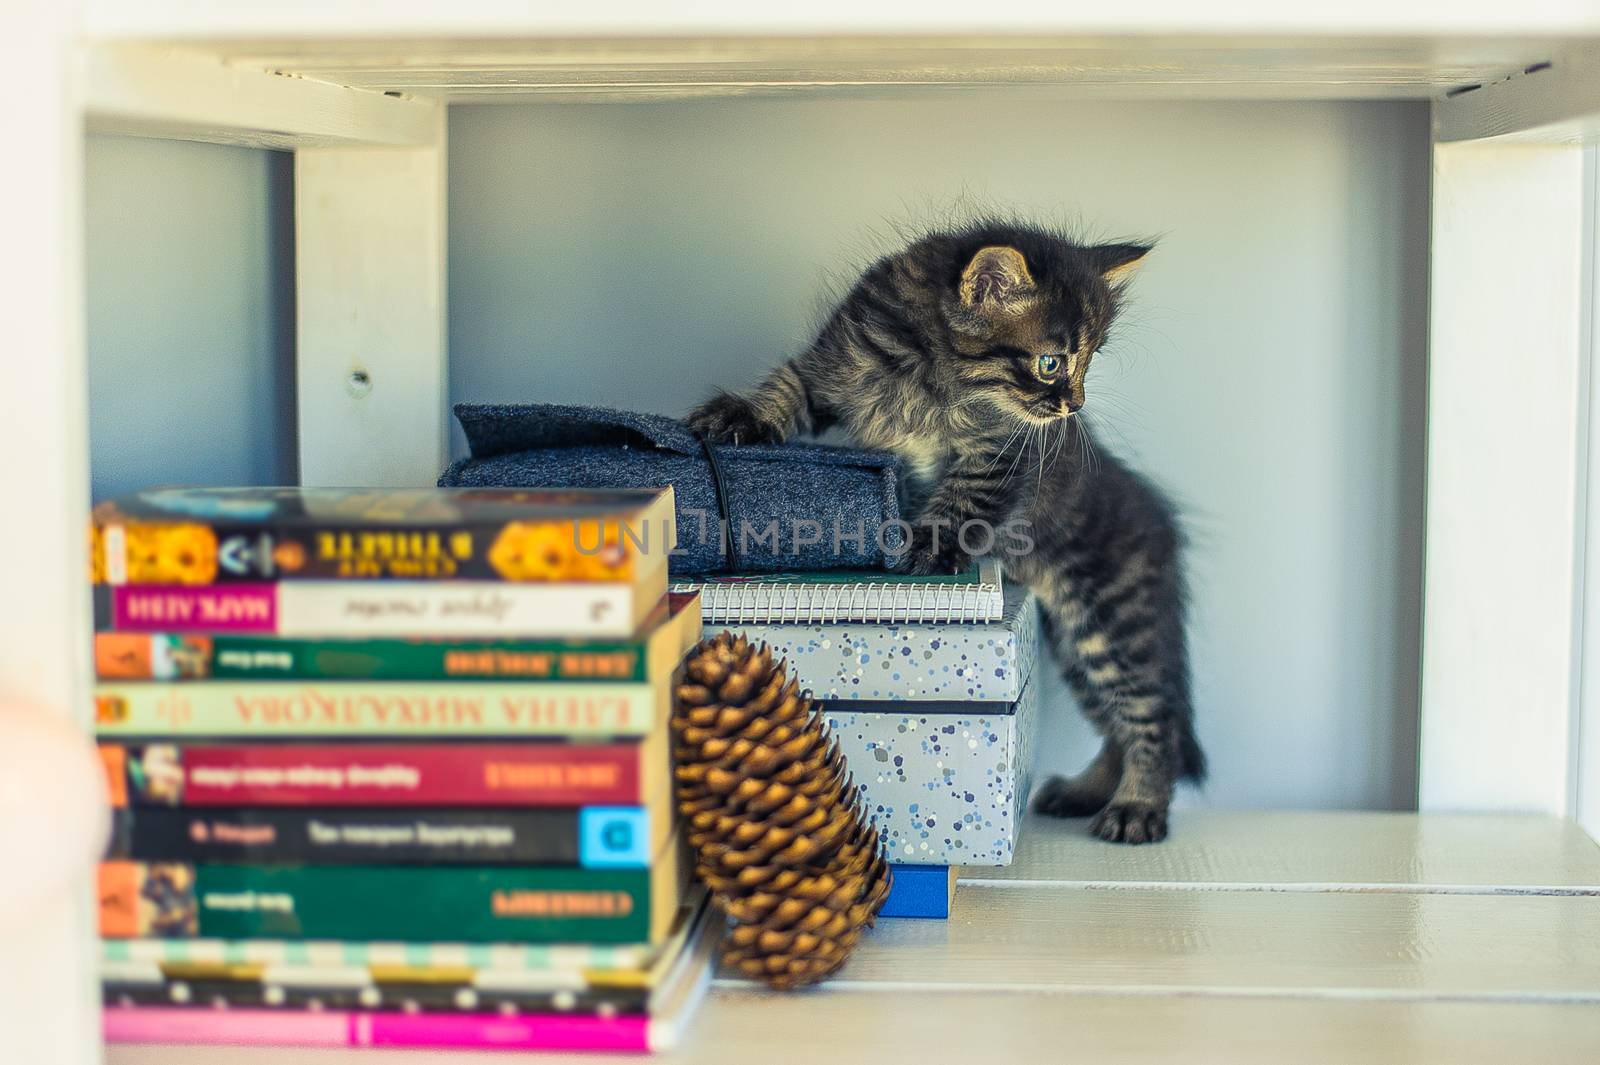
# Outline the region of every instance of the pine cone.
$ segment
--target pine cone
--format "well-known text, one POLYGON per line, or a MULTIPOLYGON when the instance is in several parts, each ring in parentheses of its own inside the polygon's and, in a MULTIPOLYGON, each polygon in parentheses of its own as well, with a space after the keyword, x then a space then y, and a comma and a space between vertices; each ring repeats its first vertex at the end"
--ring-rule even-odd
POLYGON ((735 924, 724 947, 723 963, 780 990, 813 983, 837 971, 878 912, 889 889, 889 872, 876 831, 858 806, 856 789, 819 708, 787 678, 783 663, 774 664, 769 649, 727 632, 702 642, 687 660, 673 715, 678 808, 696 855, 697 872, 735 924))

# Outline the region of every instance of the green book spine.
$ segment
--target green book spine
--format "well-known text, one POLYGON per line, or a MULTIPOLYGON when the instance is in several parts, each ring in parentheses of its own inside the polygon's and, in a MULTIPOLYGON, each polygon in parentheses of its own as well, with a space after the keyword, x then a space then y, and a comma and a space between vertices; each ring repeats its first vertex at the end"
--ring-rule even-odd
POLYGON ((652 897, 652 875, 658 890, 669 890, 657 869, 587 870, 561 867, 515 868, 399 866, 266 866, 112 861, 102 863, 100 873, 100 932, 108 937, 324 939, 406 941, 451 940, 470 943, 570 943, 617 944, 653 941, 664 929, 653 928, 652 913, 662 909, 652 897))
POLYGON ((644 642, 596 641, 453 641, 414 639, 308 639, 154 633, 99 632, 95 639, 97 673, 104 680, 317 680, 321 679, 624 682, 642 682, 650 679, 648 647, 644 642))

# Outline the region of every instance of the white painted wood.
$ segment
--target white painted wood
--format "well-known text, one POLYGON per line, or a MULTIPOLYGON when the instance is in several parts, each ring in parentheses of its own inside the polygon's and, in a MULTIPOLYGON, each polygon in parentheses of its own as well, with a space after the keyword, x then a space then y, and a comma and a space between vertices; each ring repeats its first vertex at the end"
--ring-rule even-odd
MULTIPOLYGON (((88 496, 86 420, 87 391, 83 336, 80 86, 75 77, 72 44, 81 12, 76 2, 8 7, 0 51, 0 127, 6 131, 7 183, 0 205, 0 273, 4 384, 0 391, 0 478, 9 499, 0 529, 0 742, 14 758, 27 749, 19 742, 29 717, 54 723, 67 738, 87 745, 89 610, 85 543, 88 496)), ((91 1065, 98 1060, 98 995, 92 967, 89 860, 94 845, 92 819, 79 814, 61 823, 58 854, 34 867, 31 855, 12 853, 3 859, 8 877, 36 877, 48 885, 49 898, 14 902, 0 917, 0 1059, 37 1065, 91 1065), (77 868, 64 883, 45 867, 63 857, 77 868)), ((50 794, 6 793, 27 786, 28 775, 0 775, 0 836, 14 840, 31 832, 13 818, 38 819, 53 807, 50 794)), ((43 757, 66 759, 70 748, 33 748, 43 757)), ((63 785, 82 785, 82 776, 66 775, 63 785)))
MULTIPOLYGON (((1578 1062, 1600 1035, 1600 932, 1595 897, 1494 896, 1376 893, 1194 891, 1008 884, 962 877, 950 922, 881 920, 840 977, 814 994, 772 995, 722 981, 668 1062, 869 1060, 1057 1062, 1068 1044, 1074 1060, 1109 1062, 1173 1059, 1202 1062, 1578 1062)), ((1596 846, 1568 824, 1545 818, 1350 815, 1267 816, 1189 813, 1185 825, 1201 842, 1175 864, 1175 878, 1300 877, 1320 866, 1312 850, 1320 834, 1335 855, 1350 855, 1364 825, 1381 854, 1362 876, 1403 873, 1409 861, 1423 870, 1409 878, 1425 884, 1473 870, 1470 849, 1497 853, 1497 869, 1521 861, 1546 871, 1538 879, 1587 879, 1596 846), (1535 841, 1499 841, 1508 826, 1533 827, 1535 841), (1209 843, 1219 848, 1212 870, 1194 856, 1209 843)), ((328 1065, 359 1060, 420 1065, 440 1058, 424 1052, 230 1050, 239 1065, 328 1065)), ((114 1047, 107 1056, 112 1065, 201 1065, 218 1052, 205 1048, 114 1047)), ((1030 847, 1018 858, 1037 879, 1049 879, 1070 856, 1064 837, 1030 821, 1025 837, 1061 836, 1061 848, 1030 847)), ((1168 844, 1151 848, 1091 847, 1132 862, 1149 861, 1152 879, 1168 844)), ((609 1058, 542 1056, 542 1060, 574 1063, 609 1058)))
POLYGON ((1483 82, 1479 88, 1458 93, 1440 101, 1435 109, 1435 140, 1444 142, 1506 136, 1529 140, 1576 141, 1600 138, 1600 48, 1591 45, 1578 48, 1563 48, 1551 55, 1549 65, 1520 70, 1483 82))
POLYGON ((1269 98, 1432 97, 1453 87, 1503 79, 1572 45, 1559 39, 1515 37, 1400 38, 1116 37, 1053 34, 930 36, 731 36, 655 38, 635 34, 624 37, 525 36, 511 39, 451 38, 400 41, 391 36, 206 41, 203 54, 238 68, 282 72, 334 84, 452 99, 539 98, 582 101, 818 93, 865 95, 947 86, 965 93, 1001 85, 1058 98, 1269 98))
POLYGON ((1083 889, 995 882, 976 884, 959 881, 949 921, 885 920, 865 939, 833 983, 841 989, 888 988, 1185 994, 1509 1000, 1543 999, 1600 1002, 1600 902, 1590 896, 1508 896, 1390 893, 1083 889))
MULTIPOLYGON (((679 1050, 648 1059, 666 1065, 814 1065, 818 1062, 991 1062, 1009 1065, 1061 1065, 1062 1061, 1116 1065, 1167 1061, 1195 1065, 1338 1065, 1384 1061, 1414 1065, 1567 1065, 1591 1059, 1600 1039, 1600 1011, 1589 1005, 1507 1004, 1224 999, 1196 997, 1052 996, 968 992, 933 996, 919 992, 777 994, 720 988, 707 1000, 679 1050)), ((638 1056, 601 1054, 473 1055, 449 1056, 427 1051, 227 1049, 227 1060, 238 1065, 434 1065, 441 1062, 529 1062, 553 1065, 639 1062, 638 1056)), ((219 1055, 214 1047, 112 1047, 108 1065, 214 1065, 219 1055)))
POLYGON ((316 486, 425 486, 435 484, 447 456, 445 123, 442 106, 433 109, 433 140, 424 148, 307 148, 296 153, 297 385, 301 483, 316 486))
POLYGON ((1466 142, 1434 146, 1431 273, 1428 471, 1419 799, 1421 809, 1569 812, 1574 792, 1571 771, 1579 585, 1580 368, 1583 158, 1577 146, 1466 142))
POLYGON ((92 132, 131 134, 270 148, 361 144, 384 145, 430 145, 436 128, 436 109, 427 103, 384 96, 381 92, 353 89, 247 67, 229 66, 216 57, 138 46, 99 46, 86 49, 88 129, 92 132))
POLYGON ((474 100, 529 96, 572 101, 809 93, 882 94, 894 88, 958 86, 963 93, 1001 85, 1060 98, 1169 96, 1336 98, 1367 95, 1427 97, 1455 86, 1504 77, 1552 54, 1550 43, 1475 39, 1452 42, 1269 41, 1070 38, 1032 36, 1025 38, 712 38, 692 40, 534 38, 525 40, 396 42, 384 39, 285 42, 231 42, 207 46, 233 64, 295 73, 343 85, 474 100))
POLYGON ((202 38, 232 35, 296 37, 329 36, 462 36, 630 34, 646 35, 917 33, 968 33, 1227 34, 1294 35, 1577 34, 1600 32, 1600 10, 1582 0, 1531 0, 1517 4, 1460 3, 1447 0, 1354 0, 1338 5, 1294 5, 1265 0, 1232 0, 1196 5, 1183 0, 1132 0, 1117 4, 1058 4, 1029 0, 998 0, 978 7, 955 0, 882 0, 868 5, 848 0, 815 0, 804 5, 752 4, 738 0, 712 0, 666 5, 645 0, 610 0, 580 5, 529 4, 515 0, 462 0, 446 5, 423 0, 402 0, 375 7, 360 0, 259 0, 219 4, 205 0, 144 0, 136 5, 116 0, 88 0, 89 30, 97 36, 170 36, 202 38))
POLYGON ((1581 325, 1580 350, 1586 355, 1588 404, 1582 423, 1587 428, 1585 466, 1582 480, 1584 520, 1581 652, 1578 702, 1573 726, 1574 746, 1573 756, 1576 797, 1574 816, 1590 834, 1600 833, 1600 482, 1600 431, 1592 422, 1600 408, 1600 374, 1595 373, 1600 345, 1600 213, 1600 148, 1592 143, 1584 148, 1584 178, 1583 271, 1586 299, 1581 325))
POLYGON ((1172 834, 1161 846, 1128 848, 1110 845, 1088 836, 1084 821, 1030 817, 1025 823, 1015 861, 1009 867, 965 870, 960 881, 963 888, 1000 882, 1117 888, 1154 887, 1209 889, 1463 893, 1539 892, 1600 894, 1600 848, 1571 820, 1535 815, 1475 815, 1360 812, 1257 812, 1184 809, 1173 814, 1172 834))

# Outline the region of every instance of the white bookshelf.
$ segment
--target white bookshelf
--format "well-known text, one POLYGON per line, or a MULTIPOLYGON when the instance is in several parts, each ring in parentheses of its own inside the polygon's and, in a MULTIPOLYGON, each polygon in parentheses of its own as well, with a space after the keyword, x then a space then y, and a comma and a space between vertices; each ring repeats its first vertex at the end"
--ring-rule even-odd
MULTIPOLYGON (((792 8, 721 0, 683 4, 532 5, 499 0, 374 5, 350 0, 243 2, 92 0, 85 5, 33 5, 13 20, 0 73, 13 166, 0 220, 10 299, 0 313, 8 337, 7 388, 0 390, 0 480, 29 517, 4 523, 0 596, 28 607, 0 612, 0 696, 80 720, 84 717, 89 626, 81 560, 86 501, 86 375, 82 347, 81 132, 88 129, 294 150, 296 155, 299 448, 307 484, 432 484, 446 451, 445 110, 453 101, 530 100, 613 103, 680 97, 951 92, 995 83, 1050 99, 1415 99, 1431 101, 1433 170, 1426 548, 1420 802, 1424 810, 1530 811, 1600 823, 1600 690, 1599 612, 1584 592, 1587 558, 1600 526, 1589 522, 1591 357, 1600 112, 1600 7, 1584 0, 1529 0, 1519 4, 1365 0, 1317 8, 1253 0, 1139 0, 1118 4, 818 2, 792 8), (1489 414, 1515 420, 1515 432, 1484 433, 1489 414)), ((86 917, 73 899, 32 920, 0 926, 5 951, 50 949, 54 969, 0 984, 0 1023, 22 1039, 20 1061, 79 1065, 95 1060, 86 917)))

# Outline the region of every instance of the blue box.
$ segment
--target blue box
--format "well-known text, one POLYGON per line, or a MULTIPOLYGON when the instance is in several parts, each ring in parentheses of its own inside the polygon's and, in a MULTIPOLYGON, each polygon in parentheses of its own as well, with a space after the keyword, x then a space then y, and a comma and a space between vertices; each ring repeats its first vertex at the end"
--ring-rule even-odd
POLYGON ((955 892, 957 868, 940 866, 891 864, 891 888, 879 915, 886 918, 907 918, 948 919, 955 892))

